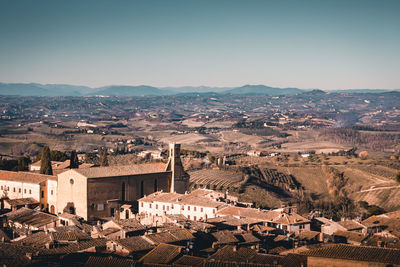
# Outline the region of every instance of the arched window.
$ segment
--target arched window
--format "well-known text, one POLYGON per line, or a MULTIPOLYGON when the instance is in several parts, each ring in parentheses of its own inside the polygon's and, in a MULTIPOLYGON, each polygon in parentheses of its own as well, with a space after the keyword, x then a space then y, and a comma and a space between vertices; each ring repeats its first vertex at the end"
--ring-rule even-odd
POLYGON ((125 184, 123 181, 121 191, 121 200, 124 201, 125 201, 125 184))
POLYGON ((157 192, 158 190, 158 182, 156 178, 154 181, 154 192, 157 192))
POLYGON ((51 213, 54 214, 55 214, 55 209, 54 205, 51 205, 50 210, 51 213))

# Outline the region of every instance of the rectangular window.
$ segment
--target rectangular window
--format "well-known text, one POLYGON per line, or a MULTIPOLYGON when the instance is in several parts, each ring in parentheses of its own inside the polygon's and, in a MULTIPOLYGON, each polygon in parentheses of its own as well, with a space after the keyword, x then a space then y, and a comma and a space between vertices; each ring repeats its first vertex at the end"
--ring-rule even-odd
POLYGON ((193 220, 196 221, 196 216, 194 216, 193 220))
POLYGON ((26 189, 24 189, 24 193, 26 194, 26 189))
POLYGON ((51 195, 53 195, 53 190, 51 190, 51 195))
POLYGON ((165 205, 163 205, 163 210, 165 210, 165 205))
POLYGON ((149 207, 150 208, 152 208, 152 204, 150 202, 149 207))
POLYGON ((21 188, 19 188, 19 193, 21 193, 21 188))
POLYGON ((156 204, 156 209, 158 209, 158 204, 156 204))
POLYGON ((44 198, 44 191, 42 189, 41 193, 41 197, 44 198))
POLYGON ((98 212, 99 211, 103 211, 104 209, 104 204, 98 204, 97 207, 98 212))
POLYGON ((1 190, 3 190, 3 186, 1 186, 1 190))
POLYGON ((203 208, 201 208, 201 212, 203 212, 203 208))
POLYGON ((194 209, 195 212, 197 210, 195 206, 194 209))
POLYGON ((32 194, 31 188, 29 191, 29 194, 32 194))
POLYGON ((190 211, 190 206, 189 207, 188 205, 187 210, 190 211))
POLYGON ((15 186, 13 189, 13 192, 16 192, 15 186))
POLYGON ((143 207, 144 206, 142 201, 141 203, 141 207, 143 207))

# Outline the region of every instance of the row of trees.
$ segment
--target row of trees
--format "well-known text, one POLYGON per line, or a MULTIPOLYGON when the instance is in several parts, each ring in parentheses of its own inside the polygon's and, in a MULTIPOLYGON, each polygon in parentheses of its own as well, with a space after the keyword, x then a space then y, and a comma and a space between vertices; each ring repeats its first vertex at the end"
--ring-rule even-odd
MULTIPOLYGON (((40 173, 43 174, 49 175, 53 175, 53 172, 51 162, 52 158, 51 157, 51 152, 49 147, 45 146, 42 151, 40 156, 41 162, 40 173)), ((77 152, 74 150, 70 152, 70 164, 69 168, 71 169, 75 168, 79 168, 79 162, 77 152)), ((104 149, 101 155, 100 166, 108 166, 108 160, 107 153, 104 149)))

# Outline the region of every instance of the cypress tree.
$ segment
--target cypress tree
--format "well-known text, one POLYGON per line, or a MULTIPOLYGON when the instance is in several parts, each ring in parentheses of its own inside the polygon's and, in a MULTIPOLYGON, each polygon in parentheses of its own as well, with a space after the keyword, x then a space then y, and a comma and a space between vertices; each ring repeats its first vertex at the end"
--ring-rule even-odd
POLYGON ((48 146, 45 146, 42 151, 41 156, 41 164, 40 173, 43 174, 49 175, 53 175, 53 174, 50 157, 50 150, 48 146))
POLYGON ((73 168, 79 168, 79 162, 77 154, 75 150, 73 150, 72 152, 71 150, 70 162, 70 166, 71 170, 73 168))
POLYGON ((100 167, 101 166, 109 166, 107 155, 107 151, 105 150, 103 150, 101 157, 100 167))

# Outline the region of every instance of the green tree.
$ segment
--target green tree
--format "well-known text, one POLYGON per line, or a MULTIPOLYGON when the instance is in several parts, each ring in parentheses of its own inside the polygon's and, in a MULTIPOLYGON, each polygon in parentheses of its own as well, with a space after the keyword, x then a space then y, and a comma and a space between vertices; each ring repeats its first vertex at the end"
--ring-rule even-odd
POLYGON ((70 161, 70 166, 71 170, 73 168, 79 168, 79 162, 77 154, 75 150, 73 150, 72 152, 71 150, 70 161))
POLYGON ((109 166, 108 158, 107 155, 107 151, 105 150, 103 150, 101 157, 100 166, 109 166))
POLYGON ((31 164, 31 161, 29 157, 19 157, 17 160, 17 170, 20 171, 28 171, 28 166, 30 162, 31 164))
POLYGON ((50 150, 48 146, 45 146, 42 151, 41 156, 41 164, 40 173, 43 174, 49 175, 53 175, 53 174, 50 157, 50 150))

